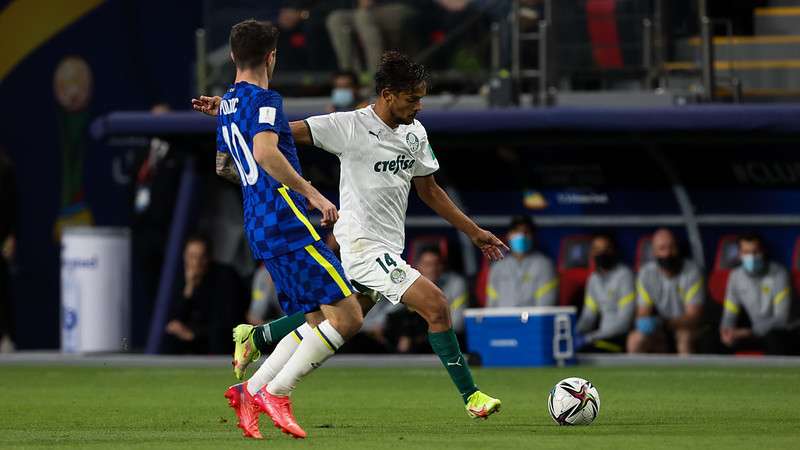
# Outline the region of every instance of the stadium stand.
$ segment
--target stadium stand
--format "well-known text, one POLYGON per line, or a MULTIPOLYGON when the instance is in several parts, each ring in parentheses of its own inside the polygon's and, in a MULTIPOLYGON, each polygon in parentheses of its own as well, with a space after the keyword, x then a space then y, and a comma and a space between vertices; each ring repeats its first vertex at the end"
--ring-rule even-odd
POLYGON ((589 256, 589 251, 591 243, 591 235, 572 235, 562 238, 558 258, 559 288, 559 304, 563 306, 571 305, 578 306, 582 305, 586 283, 593 268, 589 256))
POLYGON ((714 264, 708 278, 708 286, 710 297, 713 301, 719 304, 723 303, 729 275, 731 270, 737 266, 739 262, 738 257, 737 235, 725 235, 718 241, 714 264))

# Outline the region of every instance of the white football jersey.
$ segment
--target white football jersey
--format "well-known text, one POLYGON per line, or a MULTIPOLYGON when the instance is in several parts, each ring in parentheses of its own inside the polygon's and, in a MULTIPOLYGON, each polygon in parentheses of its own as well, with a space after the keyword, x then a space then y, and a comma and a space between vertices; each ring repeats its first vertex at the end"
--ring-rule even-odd
POLYGON ((305 120, 311 132, 314 145, 338 156, 341 162, 340 181, 340 217, 334 228, 335 237, 343 248, 356 253, 378 244, 382 244, 395 254, 401 254, 404 248, 405 230, 404 224, 412 178, 429 175, 437 171, 439 166, 429 142, 425 129, 418 121, 392 129, 381 120, 370 105, 358 110, 311 117, 305 120))

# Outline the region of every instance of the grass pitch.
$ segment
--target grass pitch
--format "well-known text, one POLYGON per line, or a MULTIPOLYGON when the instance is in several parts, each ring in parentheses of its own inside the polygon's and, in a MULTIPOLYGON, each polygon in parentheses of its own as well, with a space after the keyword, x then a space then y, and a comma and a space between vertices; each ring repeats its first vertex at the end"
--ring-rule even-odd
POLYGON ((310 435, 305 441, 294 441, 278 432, 264 415, 261 421, 265 441, 244 440, 235 426, 235 418, 221 394, 234 381, 228 367, 187 369, 44 366, 1 366, 0 371, 0 448, 72 447, 89 448, 256 448, 383 449, 420 448, 448 449, 547 448, 704 448, 760 448, 765 449, 796 448, 800 439, 800 369, 793 368, 599 368, 474 370, 481 389, 503 400, 503 411, 487 421, 475 422, 467 418, 460 400, 443 369, 360 369, 324 368, 303 381, 294 396, 296 416, 310 435), (598 387, 602 405, 598 419, 589 427, 557 427, 548 416, 545 399, 553 383, 570 375, 589 379, 598 387))

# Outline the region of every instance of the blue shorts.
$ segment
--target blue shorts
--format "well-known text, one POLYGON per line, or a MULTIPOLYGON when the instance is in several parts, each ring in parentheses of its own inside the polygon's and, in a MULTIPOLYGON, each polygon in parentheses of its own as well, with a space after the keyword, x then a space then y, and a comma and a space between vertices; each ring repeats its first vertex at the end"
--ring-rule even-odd
POLYGON ((265 266, 271 276, 276 288, 279 302, 285 314, 290 315, 299 312, 308 313, 319 309, 320 304, 330 304, 342 299, 351 295, 352 288, 345 275, 340 262, 326 245, 321 241, 317 241, 312 244, 285 254, 264 260, 265 266))

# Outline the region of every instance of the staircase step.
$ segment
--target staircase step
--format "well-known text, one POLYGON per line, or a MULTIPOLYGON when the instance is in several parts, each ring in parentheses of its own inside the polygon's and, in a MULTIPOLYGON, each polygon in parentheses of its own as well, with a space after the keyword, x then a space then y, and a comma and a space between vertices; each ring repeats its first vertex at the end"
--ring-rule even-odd
MULTIPOLYGON (((791 92, 800 91, 800 60, 749 61, 741 61, 719 60, 715 63, 716 76, 720 79, 719 84, 725 84, 722 80, 733 75, 739 78, 745 90, 771 92, 791 92)), ((665 68, 670 77, 693 77, 697 80, 701 67, 694 62, 684 61, 682 62, 674 62, 665 64, 665 68)))
MULTIPOLYGON (((787 36, 783 35, 774 35, 770 36, 748 36, 714 37, 715 57, 722 60, 792 59, 800 56, 800 35, 787 36)), ((675 58, 679 60, 699 60, 701 41, 698 36, 677 42, 675 58)))
POLYGON ((800 6, 788 6, 786 7, 773 7, 755 8, 754 12, 755 16, 755 35, 794 35, 800 32, 800 6))
MULTIPOLYGON (((781 60, 715 60, 715 69, 718 71, 728 71, 732 68, 738 71, 758 71, 781 70, 800 70, 800 59, 783 59, 781 60)), ((673 61, 664 64, 665 68, 669 71, 700 71, 700 64, 693 61, 673 61)))

